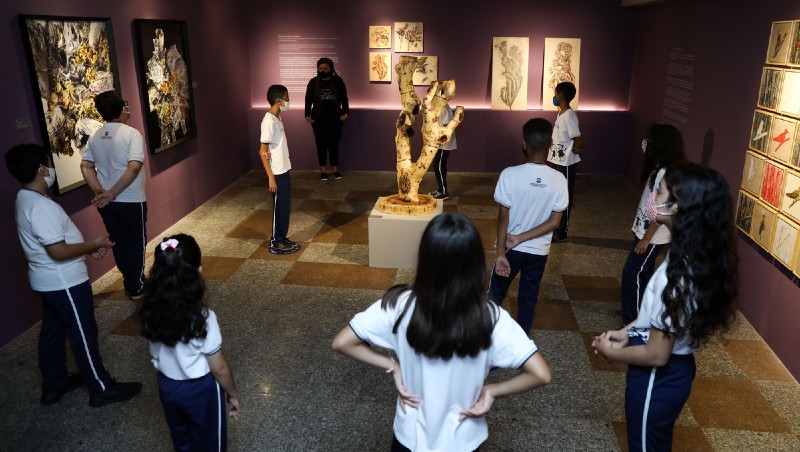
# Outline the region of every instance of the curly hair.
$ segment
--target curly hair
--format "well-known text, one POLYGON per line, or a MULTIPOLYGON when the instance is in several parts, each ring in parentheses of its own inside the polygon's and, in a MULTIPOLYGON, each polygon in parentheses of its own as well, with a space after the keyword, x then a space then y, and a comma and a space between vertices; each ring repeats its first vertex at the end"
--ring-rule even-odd
POLYGON ((381 308, 394 307, 399 296, 407 290, 412 291, 405 308, 394 325, 393 332, 397 334, 397 328, 414 298, 415 304, 406 333, 407 342, 417 352, 431 359, 438 358, 448 360, 455 355, 462 357, 473 357, 491 345, 491 336, 497 316, 496 306, 487 299, 485 285, 486 266, 483 245, 477 230, 470 220, 458 213, 444 213, 434 218, 427 226, 422 237, 418 254, 416 275, 413 285, 400 285, 389 289, 383 299, 381 308))
POLYGON ((719 172, 693 163, 684 163, 667 170, 665 179, 672 201, 677 204, 677 210, 672 220, 672 243, 668 253, 667 284, 662 295, 665 306, 662 322, 667 324, 669 318, 677 336, 690 335, 692 347, 705 344, 716 331, 727 329, 735 318, 738 290, 738 263, 733 222, 733 203, 727 182, 719 172))
POLYGON ((177 234, 170 237, 165 237, 160 244, 155 247, 154 262, 145 286, 145 295, 143 303, 139 310, 142 336, 153 342, 161 342, 172 348, 178 342, 187 342, 195 338, 205 338, 207 334, 206 322, 208 311, 204 300, 205 284, 200 272, 201 252, 197 243, 191 235, 177 234))
POLYGON ((655 189, 655 179, 659 170, 685 161, 684 146, 680 131, 674 126, 666 124, 653 124, 649 129, 647 135, 647 145, 645 151, 644 163, 641 174, 641 182, 648 184, 651 190, 655 189))

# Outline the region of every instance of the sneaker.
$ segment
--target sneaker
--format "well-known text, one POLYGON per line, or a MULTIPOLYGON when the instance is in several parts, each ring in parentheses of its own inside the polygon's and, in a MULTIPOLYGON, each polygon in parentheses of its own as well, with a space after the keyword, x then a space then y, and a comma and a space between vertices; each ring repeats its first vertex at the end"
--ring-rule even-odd
POLYGON ((439 191, 435 191, 428 194, 435 199, 438 199, 445 200, 449 199, 449 195, 445 193, 437 192, 439 191))
POLYGON ((300 246, 296 244, 292 245, 285 240, 277 242, 270 245, 269 250, 270 253, 280 255, 285 255, 294 253, 300 250, 300 246))
POLYGON ((142 388, 142 383, 138 382, 130 382, 124 383, 113 381, 112 382, 103 393, 92 393, 90 397, 89 404, 92 407, 99 407, 114 403, 127 401, 138 395, 142 388))
POLYGON ((288 239, 284 239, 283 242, 288 245, 298 249, 300 248, 300 245, 297 243, 287 238, 288 239))
POLYGON ((54 404, 59 401, 62 396, 81 387, 83 384, 83 380, 81 374, 77 373, 68 376, 67 383, 61 388, 55 391, 43 393, 40 400, 41 404, 46 406, 54 404))
POLYGON ((553 231, 552 242, 554 243, 563 242, 567 240, 567 233, 565 232, 557 231, 553 231))
POLYGON ((337 180, 341 180, 342 178, 342 176, 340 172, 337 171, 333 173, 333 177, 337 180))
POLYGON ((126 295, 130 300, 137 301, 143 298, 144 296, 144 292, 145 291, 141 290, 139 292, 133 293, 125 292, 126 295))
POLYGON ((320 176, 320 180, 324 182, 327 182, 329 179, 328 173, 322 172, 320 176))

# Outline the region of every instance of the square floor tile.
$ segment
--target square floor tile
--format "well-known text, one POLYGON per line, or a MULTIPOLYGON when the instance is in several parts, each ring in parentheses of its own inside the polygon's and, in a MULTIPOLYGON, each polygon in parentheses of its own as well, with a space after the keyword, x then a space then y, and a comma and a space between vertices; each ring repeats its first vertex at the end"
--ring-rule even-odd
POLYGON ((369 240, 368 227, 368 221, 369 215, 365 214, 342 212, 335 212, 327 216, 322 227, 313 239, 314 242, 338 243, 357 244, 368 244, 369 240))
POLYGON ((218 194, 218 196, 235 196, 237 195, 247 188, 246 186, 238 185, 232 185, 218 194))
POLYGON ((303 212, 334 212, 342 202, 341 200, 331 199, 306 199, 297 206, 295 210, 303 212))
POLYGON ((458 204, 460 205, 491 206, 497 206, 493 196, 480 195, 472 194, 462 194, 458 195, 458 204))
POLYGON ((348 288, 385 290, 393 285, 397 269, 374 268, 356 265, 307 262, 297 261, 282 280, 281 284, 348 288))
POLYGON ((571 275, 561 275, 570 300, 575 301, 594 301, 619 302, 620 298, 620 283, 615 277, 599 276, 571 275))
POLYGON ((140 336, 141 332, 141 323, 138 316, 138 313, 135 312, 125 319, 111 331, 111 334, 121 335, 128 336, 140 336))
POLYGON ((538 330, 547 330, 578 331, 578 325, 573 311, 569 302, 565 300, 558 300, 544 299, 540 298, 537 303, 532 328, 538 330))
POLYGON ((308 246, 309 242, 297 242, 301 247, 299 251, 289 254, 274 254, 269 251, 270 242, 268 239, 256 249, 249 258, 252 259, 266 259, 273 260, 294 261, 298 260, 308 246))
POLYGON ((212 256, 204 255, 202 258, 202 274, 204 278, 215 280, 226 280, 247 260, 243 258, 225 257, 212 256))
POLYGON ((244 239, 267 239, 271 236, 272 232, 273 215, 272 210, 257 209, 253 211, 226 234, 226 237, 244 239))
POLYGON ((594 337, 601 333, 597 332, 582 332, 581 334, 588 358, 590 362, 592 369, 596 371, 621 372, 627 372, 628 366, 627 364, 610 361, 595 351, 591 344, 594 337))
MULTIPOLYGON (((705 435, 702 429, 698 427, 675 425, 673 432, 673 439, 672 452, 682 451, 689 452, 702 452, 706 451, 710 452, 714 450, 705 435)), ((629 450, 627 436, 626 423, 622 422, 613 422, 614 430, 619 443, 621 452, 626 452, 629 450)))
POLYGON ((747 375, 752 380, 790 381, 794 381, 791 375, 767 345, 761 340, 731 340, 722 340, 721 344, 732 357, 736 363, 747 375))
POLYGON ((690 408, 695 419, 701 427, 744 430, 768 432, 791 433, 788 425, 782 420, 753 383, 745 380, 721 378, 698 377, 693 381, 692 391, 687 403, 690 408))

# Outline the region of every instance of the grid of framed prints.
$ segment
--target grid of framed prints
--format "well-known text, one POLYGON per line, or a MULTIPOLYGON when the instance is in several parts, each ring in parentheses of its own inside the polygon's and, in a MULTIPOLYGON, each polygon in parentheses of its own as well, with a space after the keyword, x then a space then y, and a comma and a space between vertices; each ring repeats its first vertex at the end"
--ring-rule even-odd
POLYGON ((738 197, 735 222, 738 229, 751 238, 779 263, 800 277, 800 140, 796 136, 800 131, 800 20, 773 21, 753 119, 748 147, 745 156, 741 187, 738 197))

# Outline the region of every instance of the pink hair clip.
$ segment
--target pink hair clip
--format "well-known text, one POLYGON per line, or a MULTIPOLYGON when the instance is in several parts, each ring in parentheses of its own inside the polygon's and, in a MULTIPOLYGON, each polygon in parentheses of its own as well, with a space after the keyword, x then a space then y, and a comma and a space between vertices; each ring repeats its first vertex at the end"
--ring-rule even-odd
POLYGON ((164 251, 168 248, 172 248, 173 250, 177 250, 179 243, 175 238, 171 238, 162 242, 160 245, 161 250, 164 251))

